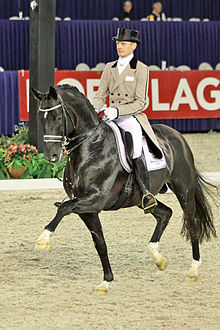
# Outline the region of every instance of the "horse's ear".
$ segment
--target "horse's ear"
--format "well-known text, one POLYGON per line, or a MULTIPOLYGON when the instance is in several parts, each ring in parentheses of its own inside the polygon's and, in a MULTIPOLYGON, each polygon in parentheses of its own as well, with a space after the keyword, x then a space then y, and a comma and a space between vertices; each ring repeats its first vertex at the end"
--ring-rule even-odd
POLYGON ((57 93, 55 88, 51 86, 50 85, 49 93, 49 97, 54 98, 52 99, 57 99, 57 93))
POLYGON ((31 91, 34 97, 38 100, 42 100, 43 96, 43 93, 39 92, 38 90, 33 87, 31 87, 31 91))

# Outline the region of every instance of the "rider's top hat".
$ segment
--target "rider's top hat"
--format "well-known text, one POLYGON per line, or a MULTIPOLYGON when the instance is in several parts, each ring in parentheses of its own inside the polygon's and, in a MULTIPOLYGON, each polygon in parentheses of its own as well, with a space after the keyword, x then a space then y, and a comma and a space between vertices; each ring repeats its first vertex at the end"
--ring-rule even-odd
POLYGON ((139 31, 135 30, 132 30, 124 28, 118 28, 117 31, 117 36, 113 37, 112 40, 117 41, 125 41, 136 42, 138 46, 141 42, 138 38, 139 34, 139 31))

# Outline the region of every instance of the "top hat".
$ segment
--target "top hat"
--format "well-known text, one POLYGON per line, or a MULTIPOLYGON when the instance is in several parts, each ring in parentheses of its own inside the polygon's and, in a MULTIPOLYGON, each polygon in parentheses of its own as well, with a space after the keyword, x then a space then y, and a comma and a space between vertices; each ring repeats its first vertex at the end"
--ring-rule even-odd
POLYGON ((125 41, 136 42, 138 46, 141 42, 138 38, 139 34, 139 31, 135 30, 132 30, 124 28, 118 28, 117 31, 117 36, 113 37, 112 40, 117 41, 125 41))

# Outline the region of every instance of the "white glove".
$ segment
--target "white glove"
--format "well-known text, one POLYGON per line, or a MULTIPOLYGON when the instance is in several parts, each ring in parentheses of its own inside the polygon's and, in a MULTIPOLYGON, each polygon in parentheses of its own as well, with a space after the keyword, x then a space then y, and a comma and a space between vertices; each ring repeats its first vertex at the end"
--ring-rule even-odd
POLYGON ((106 117, 107 120, 111 121, 117 118, 118 116, 118 110, 119 109, 110 107, 105 109, 104 108, 104 113, 106 117))

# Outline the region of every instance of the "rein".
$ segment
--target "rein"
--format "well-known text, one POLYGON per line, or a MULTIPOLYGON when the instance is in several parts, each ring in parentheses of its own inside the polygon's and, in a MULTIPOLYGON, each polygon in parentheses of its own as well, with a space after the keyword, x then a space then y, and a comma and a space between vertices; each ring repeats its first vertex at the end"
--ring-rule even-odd
POLYGON ((68 154, 69 154, 74 150, 79 147, 82 143, 92 135, 97 128, 97 126, 96 126, 86 135, 84 135, 80 134, 74 137, 70 138, 68 136, 68 130, 69 132, 68 125, 68 115, 74 127, 74 123, 73 120, 68 112, 62 99, 60 95, 58 95, 58 98, 60 103, 53 107, 44 109, 39 108, 38 111, 45 112, 52 111, 61 107, 62 109, 62 113, 63 131, 62 135, 44 135, 42 140, 46 143, 50 142, 55 143, 62 143, 62 146, 67 153, 68 154), (78 138, 82 138, 81 139, 78 144, 73 146, 74 147, 70 147, 70 143, 75 142, 78 138))

